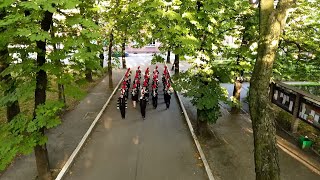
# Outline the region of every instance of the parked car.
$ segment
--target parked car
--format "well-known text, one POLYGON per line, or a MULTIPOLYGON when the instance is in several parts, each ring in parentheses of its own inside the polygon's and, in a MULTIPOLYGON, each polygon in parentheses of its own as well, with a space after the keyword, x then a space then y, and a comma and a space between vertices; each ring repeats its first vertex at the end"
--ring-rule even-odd
MULTIPOLYGON (((122 55, 121 51, 113 51, 112 56, 113 57, 121 57, 122 55)), ((125 57, 128 57, 129 55, 129 53, 125 52, 125 57)))

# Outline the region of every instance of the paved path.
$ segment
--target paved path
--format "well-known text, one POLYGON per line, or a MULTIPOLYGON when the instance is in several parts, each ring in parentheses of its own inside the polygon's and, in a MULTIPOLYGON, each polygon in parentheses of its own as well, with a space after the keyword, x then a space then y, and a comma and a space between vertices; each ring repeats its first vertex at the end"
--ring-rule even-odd
MULTIPOLYGON (((254 157, 253 152, 254 148, 253 143, 253 137, 251 123, 248 119, 248 115, 244 114, 238 115, 231 115, 226 109, 222 108, 222 116, 218 119, 217 123, 212 125, 211 130, 215 133, 215 138, 209 141, 200 141, 205 152, 207 159, 215 177, 218 180, 227 180, 231 179, 244 180, 255 180, 254 161, 254 157)), ((289 154, 279 148, 279 155, 281 174, 281 180, 319 180, 320 176, 295 159, 289 154)), ((182 100, 184 105, 191 120, 195 123, 196 111, 188 98, 183 97, 182 100)), ((283 138, 281 141, 285 141, 283 138)))
POLYGON ((113 180, 180 180, 208 179, 201 162, 198 158, 197 151, 187 126, 183 117, 179 112, 181 112, 180 108, 174 95, 172 97, 170 108, 166 111, 163 98, 161 81, 160 79, 159 104, 158 109, 153 109, 151 102, 147 107, 146 119, 142 120, 139 105, 136 110, 132 107, 131 100, 128 101, 128 108, 126 114, 126 119, 121 119, 120 113, 116 108, 116 104, 118 93, 110 102, 110 104, 99 121, 86 146, 78 156, 65 179, 70 180, 85 180, 89 179, 96 180, 104 179, 113 180))
MULTIPOLYGON (((87 130, 98 113, 101 109, 104 104, 109 97, 113 90, 114 89, 109 89, 109 85, 108 76, 106 76, 97 86, 93 88, 83 100, 72 110, 64 114, 62 118, 62 124, 53 129, 50 129, 47 134, 49 140, 47 145, 49 156, 50 167, 58 171, 62 167, 78 144, 80 140, 87 130)), ((34 154, 31 154, 27 156, 22 156, 18 157, 15 161, 0 177, 1 180, 33 180, 37 176, 37 172, 35 159, 34 154)), ((113 86, 115 87, 122 77, 124 70, 115 70, 113 73, 113 86)))

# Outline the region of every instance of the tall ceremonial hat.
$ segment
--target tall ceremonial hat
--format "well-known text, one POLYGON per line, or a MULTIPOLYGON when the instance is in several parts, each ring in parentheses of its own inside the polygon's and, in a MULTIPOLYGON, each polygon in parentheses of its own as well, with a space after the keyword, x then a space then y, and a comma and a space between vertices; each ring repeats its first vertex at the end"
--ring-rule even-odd
POLYGON ((136 72, 140 73, 141 72, 140 67, 139 65, 136 71, 136 72))
POLYGON ((165 74, 167 74, 167 66, 165 64, 164 68, 165 68, 163 72, 165 74))
POLYGON ((155 69, 158 69, 158 66, 156 65, 155 69))
POLYGON ((123 84, 121 88, 121 91, 126 89, 126 85, 123 84))

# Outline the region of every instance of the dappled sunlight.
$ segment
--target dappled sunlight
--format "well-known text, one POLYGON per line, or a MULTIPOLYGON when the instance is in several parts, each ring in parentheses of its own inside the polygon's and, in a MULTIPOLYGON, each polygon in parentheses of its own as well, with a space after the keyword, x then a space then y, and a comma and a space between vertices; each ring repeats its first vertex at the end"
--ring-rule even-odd
POLYGON ((252 134, 253 132, 254 131, 250 128, 241 128, 246 132, 252 134))
POLYGON ((104 121, 104 125, 105 129, 110 129, 112 126, 112 118, 111 117, 107 117, 104 121))
POLYGON ((93 156, 92 152, 88 152, 86 156, 86 159, 84 163, 85 168, 90 168, 92 165, 93 164, 92 161, 93 156))
POLYGON ((139 136, 135 136, 132 140, 133 144, 138 145, 139 143, 139 136))
POLYGON ((273 48, 277 46, 278 46, 278 40, 273 40, 271 43, 271 47, 273 48))
POLYGON ((224 138, 222 138, 222 139, 225 143, 230 145, 230 143, 224 138))
POLYGON ((86 102, 88 103, 86 104, 91 104, 91 100, 88 99, 86 102))

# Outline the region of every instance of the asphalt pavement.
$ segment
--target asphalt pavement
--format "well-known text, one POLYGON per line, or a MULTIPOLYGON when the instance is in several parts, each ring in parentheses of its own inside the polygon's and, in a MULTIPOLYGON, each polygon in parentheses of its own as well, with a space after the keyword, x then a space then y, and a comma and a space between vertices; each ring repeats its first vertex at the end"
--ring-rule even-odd
MULTIPOLYGON (((122 120, 119 110, 116 109, 117 99, 119 92, 112 99, 109 105, 102 116, 86 145, 79 154, 65 179, 70 180, 86 180, 88 179, 97 180, 103 179, 114 180, 182 180, 207 179, 205 171, 194 144, 190 133, 183 117, 175 95, 172 95, 170 108, 166 110, 163 97, 161 78, 159 85, 159 103, 157 109, 153 109, 151 100, 147 107, 146 119, 142 120, 139 104, 136 108, 133 108, 130 97, 128 101, 128 107, 126 111, 126 118, 122 120)), ((161 75, 164 69, 160 69, 161 75)))

